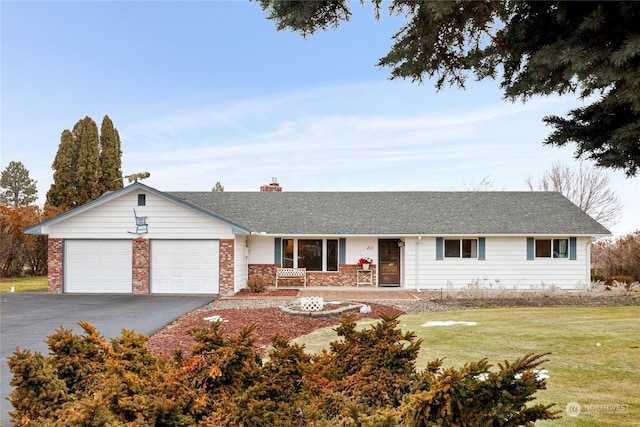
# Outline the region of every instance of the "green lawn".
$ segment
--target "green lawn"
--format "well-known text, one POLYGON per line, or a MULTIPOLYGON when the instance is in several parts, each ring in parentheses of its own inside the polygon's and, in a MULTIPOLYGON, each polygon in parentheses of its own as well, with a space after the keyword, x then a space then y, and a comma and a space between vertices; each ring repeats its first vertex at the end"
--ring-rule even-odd
MULTIPOLYGON (((547 382, 547 389, 537 394, 538 400, 545 403, 554 402, 562 412, 562 419, 550 422, 539 422, 538 426, 640 426, 640 307, 566 307, 562 308, 518 308, 486 309, 406 315, 400 318, 401 329, 414 331, 424 341, 417 365, 421 369, 430 360, 446 357, 445 364, 459 366, 466 362, 486 358, 495 365, 506 360, 512 361, 527 353, 552 352, 543 368, 548 369, 550 378, 547 382), (475 326, 458 325, 435 327, 421 326, 430 321, 449 321, 478 322, 475 326), (565 409, 570 402, 580 404, 580 413, 571 417, 565 409)), ((304 343, 309 352, 318 351, 337 337, 330 327, 299 338, 295 342, 304 343)), ((364 327, 374 321, 360 322, 364 327)))
POLYGON ((11 288, 13 287, 15 292, 28 292, 45 291, 47 290, 48 282, 47 276, 40 276, 36 277, 16 278, 3 278, 0 282, 0 292, 11 292, 11 288))

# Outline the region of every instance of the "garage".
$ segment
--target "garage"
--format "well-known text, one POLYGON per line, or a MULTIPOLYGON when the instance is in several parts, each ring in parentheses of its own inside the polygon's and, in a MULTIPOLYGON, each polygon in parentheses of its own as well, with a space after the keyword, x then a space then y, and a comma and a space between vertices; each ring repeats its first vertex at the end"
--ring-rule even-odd
POLYGON ((64 262, 65 266, 64 283, 64 291, 68 293, 132 293, 132 249, 131 240, 66 240, 64 244, 64 262))
POLYGON ((160 294, 173 293, 196 294, 219 294, 219 240, 151 240, 151 293, 160 294))

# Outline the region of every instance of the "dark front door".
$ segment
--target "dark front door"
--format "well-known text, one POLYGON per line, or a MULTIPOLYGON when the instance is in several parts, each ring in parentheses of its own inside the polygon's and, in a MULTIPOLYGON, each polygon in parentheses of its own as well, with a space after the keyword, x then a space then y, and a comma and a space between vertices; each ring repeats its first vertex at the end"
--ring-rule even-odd
POLYGON ((379 283, 380 286, 400 286, 400 240, 396 239, 380 239, 378 253, 379 257, 378 261, 379 283))

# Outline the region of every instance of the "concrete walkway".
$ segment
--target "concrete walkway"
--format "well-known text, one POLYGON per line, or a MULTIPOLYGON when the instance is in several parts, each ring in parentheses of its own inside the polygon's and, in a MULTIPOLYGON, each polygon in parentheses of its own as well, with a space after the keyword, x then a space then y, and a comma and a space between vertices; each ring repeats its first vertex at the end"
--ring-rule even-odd
POLYGON ((389 301, 398 300, 420 300, 421 298, 414 291, 399 288, 347 287, 337 287, 329 289, 325 287, 309 287, 300 289, 297 297, 321 296, 325 301, 338 300, 359 300, 366 301, 385 300, 389 301))

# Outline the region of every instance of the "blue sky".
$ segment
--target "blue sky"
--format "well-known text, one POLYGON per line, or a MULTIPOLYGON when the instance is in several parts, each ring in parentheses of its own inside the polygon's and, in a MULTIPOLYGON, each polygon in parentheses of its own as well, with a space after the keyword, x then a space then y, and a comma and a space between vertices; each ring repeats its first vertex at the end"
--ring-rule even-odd
MULTIPOLYGON (((465 91, 452 87, 436 93, 431 82, 388 81, 389 70, 374 66, 391 45, 391 36, 402 21, 385 15, 376 23, 370 10, 354 2, 352 22, 305 39, 291 32, 277 32, 256 3, 246 1, 140 2, 33 2, 1 1, 1 137, 0 166, 3 170, 10 161, 21 161, 37 181, 41 204, 52 181, 51 166, 63 131, 88 114, 99 124, 106 113, 111 117, 122 139, 124 174, 149 170, 151 177, 143 182, 161 190, 209 190, 219 180, 227 191, 255 191, 276 176, 285 191, 462 190, 488 176, 497 190, 527 190, 526 179, 540 177, 556 160, 574 166, 573 147, 558 149, 541 144, 550 130, 541 121, 546 114, 562 114, 579 103, 574 97, 536 98, 525 104, 503 101, 497 81, 470 82, 465 91)), ((626 179, 623 172, 606 172, 625 209, 613 232, 618 235, 640 228, 640 178, 626 179)))

